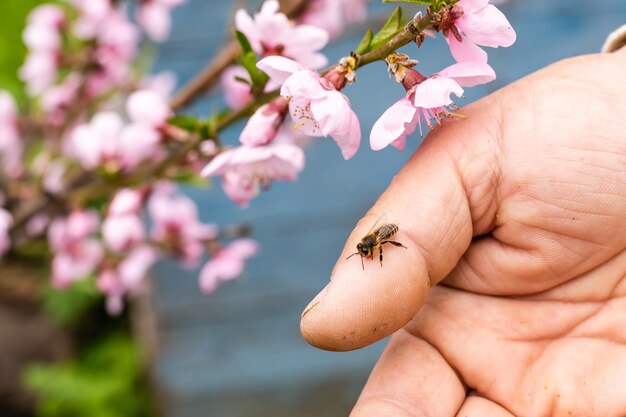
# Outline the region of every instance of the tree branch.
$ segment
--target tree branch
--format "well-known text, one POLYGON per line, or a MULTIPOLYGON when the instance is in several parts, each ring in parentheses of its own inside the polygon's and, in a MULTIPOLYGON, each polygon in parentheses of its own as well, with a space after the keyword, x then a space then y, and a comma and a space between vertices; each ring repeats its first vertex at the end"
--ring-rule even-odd
MULTIPOLYGON (((175 94, 170 103, 173 110, 179 110, 193 102, 199 95, 208 90, 216 83, 221 73, 230 65, 234 63, 240 52, 240 47, 236 41, 232 40, 223 47, 223 48, 207 65, 203 70, 185 85, 175 94)), ((294 18, 298 16, 305 10, 307 5, 310 0, 283 0, 281 3, 281 11, 286 14, 289 18, 294 18)))

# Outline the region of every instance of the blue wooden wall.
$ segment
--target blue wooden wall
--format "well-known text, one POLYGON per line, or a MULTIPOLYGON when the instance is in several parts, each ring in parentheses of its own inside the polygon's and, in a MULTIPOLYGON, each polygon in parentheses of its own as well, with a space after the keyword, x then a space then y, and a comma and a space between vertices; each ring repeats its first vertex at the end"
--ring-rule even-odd
MULTIPOLYGON (((402 88, 386 78, 384 64, 378 63, 359 70, 358 83, 345 90, 360 118, 364 137, 362 149, 354 159, 345 162, 331 139, 318 139, 307 153, 307 166, 298 183, 279 184, 253 202, 248 210, 237 209, 218 188, 210 192, 194 189, 186 190, 200 204, 202 220, 223 224, 245 222, 253 224, 253 235, 261 244, 262 254, 252 261, 243 277, 222 287, 213 296, 204 296, 197 290, 197 272, 183 271, 173 264, 162 263, 155 273, 157 310, 161 353, 158 366, 158 380, 166 400, 163 415, 170 417, 346 416, 385 342, 355 353, 329 353, 316 350, 300 339, 299 322, 301 310, 324 285, 349 231, 382 191, 418 145, 419 138, 414 136, 404 154, 390 148, 380 152, 372 152, 367 145, 370 128, 380 114, 402 95, 402 88)), ((607 33, 626 21, 626 0, 512 0, 502 7, 517 31, 518 41, 512 48, 490 50, 490 62, 498 74, 498 80, 486 86, 469 89, 460 105, 471 101, 561 58, 598 51, 607 33)), ((176 10, 172 39, 159 48, 156 70, 173 69, 182 84, 195 74, 215 52, 228 30, 225 26, 235 3, 221 0, 188 0, 186 5, 176 10)), ((445 47, 427 42, 421 51, 410 51, 421 61, 420 70, 434 72, 453 62, 445 47)), ((359 29, 327 51, 332 60, 352 50, 358 42, 359 29)), ((189 111, 204 116, 220 102, 219 94, 203 99, 189 111)), ((234 144, 239 135, 236 127, 223 137, 234 144)), ((392 6, 373 5, 374 10, 391 10, 392 6)))

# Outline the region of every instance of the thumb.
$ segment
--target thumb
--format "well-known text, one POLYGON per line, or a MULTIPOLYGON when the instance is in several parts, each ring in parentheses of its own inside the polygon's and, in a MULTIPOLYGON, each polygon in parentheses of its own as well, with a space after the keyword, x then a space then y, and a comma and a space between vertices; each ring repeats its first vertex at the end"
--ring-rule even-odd
POLYGON ((352 232, 332 273, 330 282, 304 310, 301 321, 301 333, 309 343, 321 349, 342 351, 356 349, 372 343, 398 330, 412 318, 423 304, 430 287, 442 280, 455 266, 468 247, 474 235, 489 232, 495 216, 495 189, 493 181, 497 172, 500 137, 500 119, 492 111, 498 107, 492 95, 463 109, 463 113, 469 116, 467 120, 447 121, 445 126, 432 132, 409 162, 393 180, 385 192, 352 232), (345 259, 356 251, 356 246, 381 216, 398 226, 399 230, 391 238, 407 247, 406 249, 388 244, 383 246, 384 260, 381 267, 377 248, 372 259, 364 258, 364 271, 358 255, 345 259))

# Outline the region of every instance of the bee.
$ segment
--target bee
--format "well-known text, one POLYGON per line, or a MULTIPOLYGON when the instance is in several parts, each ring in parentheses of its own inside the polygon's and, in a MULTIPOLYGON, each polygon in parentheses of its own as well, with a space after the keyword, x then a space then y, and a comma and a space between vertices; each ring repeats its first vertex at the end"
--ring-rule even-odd
POLYGON ((345 259, 348 259, 355 255, 360 255, 363 271, 364 267, 363 258, 373 259, 374 253, 377 248, 379 251, 379 260, 382 267, 383 264, 383 245, 388 243, 398 247, 402 247, 407 249, 407 247, 396 241, 390 240, 391 237, 398 232, 399 228, 395 223, 383 224, 379 227, 376 228, 378 221, 377 221, 367 234, 356 247, 357 251, 345 259))

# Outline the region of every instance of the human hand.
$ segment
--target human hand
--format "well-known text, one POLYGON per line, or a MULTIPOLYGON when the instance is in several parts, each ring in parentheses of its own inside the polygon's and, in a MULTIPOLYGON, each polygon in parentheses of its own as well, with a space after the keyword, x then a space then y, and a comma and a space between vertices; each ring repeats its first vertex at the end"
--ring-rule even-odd
POLYGON ((326 287, 302 313, 301 333, 309 343, 327 350, 350 350, 362 347, 394 333, 351 415, 355 417, 483 416, 623 416, 626 410, 626 141, 626 47, 617 53, 579 57, 554 64, 462 109, 468 120, 447 122, 445 127, 434 131, 351 234, 326 287), (382 214, 395 221, 401 228, 394 238, 409 249, 386 246, 383 268, 377 258, 366 260, 364 272, 358 259, 345 259, 382 214))

